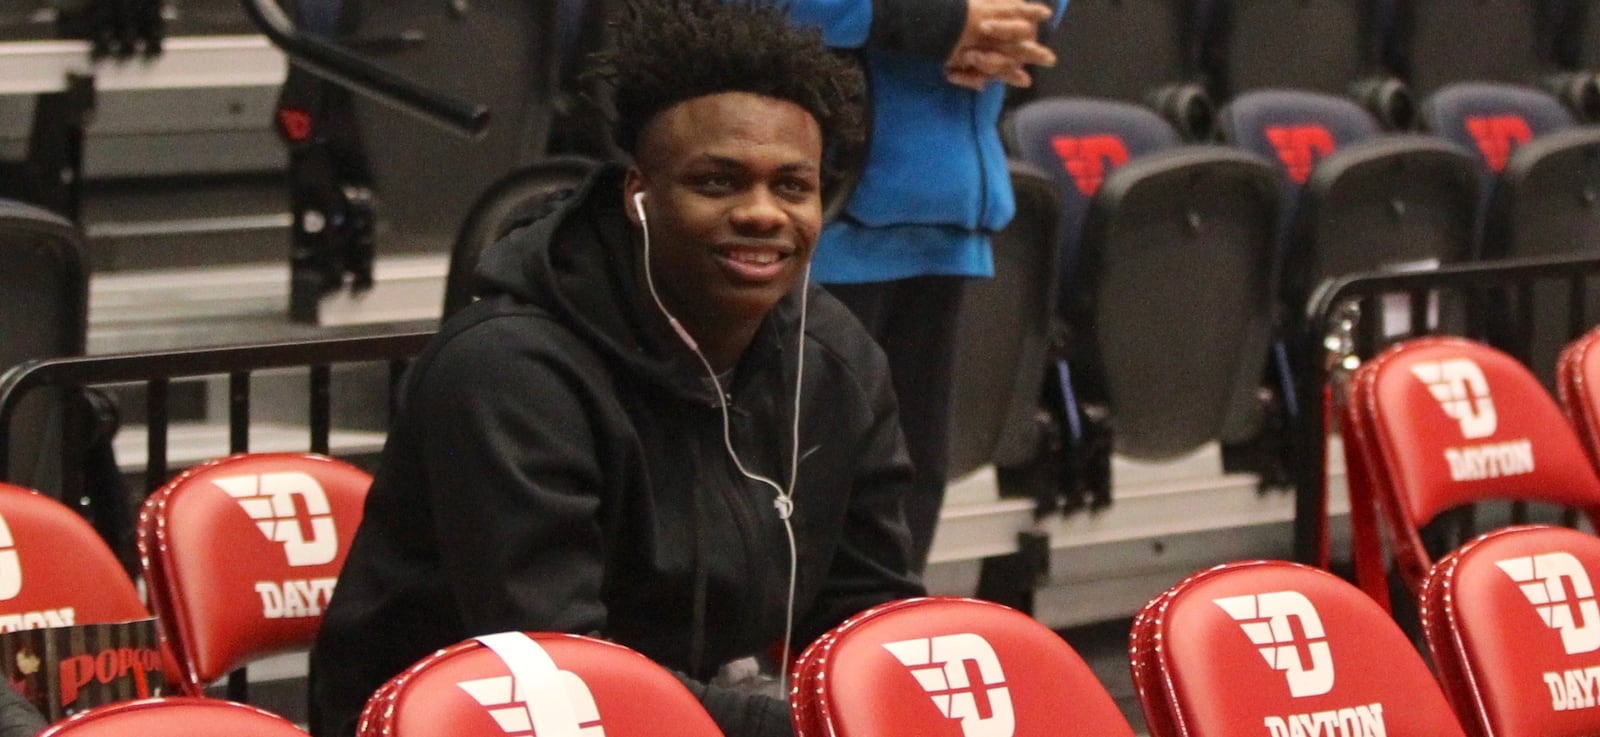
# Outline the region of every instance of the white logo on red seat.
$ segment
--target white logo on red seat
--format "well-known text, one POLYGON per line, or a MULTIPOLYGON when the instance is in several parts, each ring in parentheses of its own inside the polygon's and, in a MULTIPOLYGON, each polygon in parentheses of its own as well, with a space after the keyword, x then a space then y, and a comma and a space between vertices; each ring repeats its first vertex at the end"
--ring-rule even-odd
POLYGON ((1430 392, 1448 416, 1458 421, 1463 437, 1467 439, 1485 438, 1494 434, 1497 427, 1497 417, 1486 378, 1480 367, 1471 359, 1457 358, 1434 362, 1421 362, 1410 366, 1413 375, 1428 386, 1430 392))
POLYGON ((1322 622, 1312 602, 1297 591, 1283 591, 1218 599, 1213 602, 1240 624, 1241 628, 1272 669, 1285 671, 1291 695, 1297 698, 1325 694, 1332 690, 1334 683, 1334 669, 1331 651, 1322 622))
POLYGON ((484 707, 499 726, 511 737, 604 737, 604 729, 593 697, 586 684, 575 674, 568 671, 558 671, 555 675, 563 687, 572 709, 575 720, 558 726, 538 722, 541 729, 535 731, 536 717, 533 707, 527 702, 522 684, 509 675, 462 682, 457 685, 484 707))
POLYGON ((486 709, 502 730, 512 737, 604 737, 605 733, 594 697, 587 684, 575 673, 559 669, 544 649, 536 642, 522 633, 508 632, 474 638, 493 651, 513 674, 459 682, 458 686, 486 709))
POLYGON ((1600 607, 1588 574, 1576 557, 1566 552, 1553 552, 1533 556, 1508 559, 1495 562, 1519 587, 1546 625, 1559 631, 1566 653, 1573 655, 1600 650, 1600 607))
POLYGON ((9 600, 15 598, 20 592, 23 580, 19 553, 16 549, 14 539, 4 518, 0 516, 0 600, 9 600))
POLYGON ((978 634, 965 633, 887 643, 882 646, 907 668, 946 718, 960 720, 965 737, 1010 737, 1014 734, 1015 717, 1001 664, 991 645, 978 634))
POLYGON ((253 519, 266 538, 283 544, 288 564, 295 567, 321 565, 333 561, 337 555, 338 545, 334 520, 327 495, 316 479, 302 472, 279 472, 217 479, 214 483, 236 499, 243 510, 253 519))

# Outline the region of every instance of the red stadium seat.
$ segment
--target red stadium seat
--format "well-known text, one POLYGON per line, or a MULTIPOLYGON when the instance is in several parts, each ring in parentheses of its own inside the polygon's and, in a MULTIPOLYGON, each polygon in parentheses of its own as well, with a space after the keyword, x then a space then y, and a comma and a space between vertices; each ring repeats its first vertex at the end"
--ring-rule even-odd
POLYGON ((1471 737, 1579 737, 1600 734, 1600 715, 1592 685, 1600 664, 1600 608, 1592 582, 1600 575, 1600 538, 1567 528, 1542 526, 1518 526, 1487 532, 1440 559, 1425 581, 1422 596, 1422 621, 1425 638, 1448 696, 1471 737))
POLYGON ((206 685, 260 657, 310 646, 320 626, 321 616, 360 519, 371 476, 344 462, 312 454, 266 453, 237 455, 198 466, 178 476, 147 499, 139 517, 139 547, 147 581, 165 641, 181 671, 169 679, 180 693, 200 696, 206 685))
POLYGON ((1149 603, 1137 618, 1130 654, 1139 696, 1152 737, 1216 737, 1245 734, 1285 737, 1292 735, 1426 735, 1430 737, 1460 737, 1464 734, 1426 664, 1388 613, 1352 585, 1320 569, 1280 561, 1251 561, 1223 565, 1192 575, 1149 603))
POLYGON ((64 504, 28 489, 0 482, 0 631, 136 620, 150 617, 129 577, 112 552, 85 519, 64 504))
POLYGON ((1600 327, 1569 343, 1561 353, 1557 365, 1557 390, 1562 407, 1574 428, 1585 451, 1595 467, 1600 470, 1600 352, 1594 349, 1600 345, 1600 327))
POLYGON ((1102 684, 1069 644, 1031 617, 1001 605, 971 599, 936 597, 897 601, 866 612, 835 628, 807 649, 797 666, 791 696, 791 711, 799 737, 1041 737, 1068 734, 1085 737, 1131 737, 1133 731, 1102 684))
POLYGON ((62 720, 41 732, 40 737, 193 737, 199 735, 213 735, 231 737, 305 737, 306 733, 285 718, 257 708, 229 701, 194 697, 158 697, 105 705, 89 709, 62 720))
POLYGON ((368 702, 359 722, 358 737, 481 737, 485 735, 563 735, 599 737, 721 737, 721 732, 694 696, 672 674, 639 653, 617 644, 577 635, 511 632, 479 637, 437 651, 387 682, 368 702))
POLYGON ((1353 553, 1359 584, 1379 601, 1387 604, 1388 586, 1375 511, 1380 511, 1400 574, 1410 592, 1417 592, 1433 561, 1418 531, 1446 511, 1489 500, 1540 502, 1580 509, 1593 521, 1600 518, 1600 482, 1556 402, 1527 368, 1506 354, 1482 344, 1456 338, 1424 338, 1400 343, 1363 365, 1353 376, 1341 424, 1349 473, 1353 553))
POLYGON ((821 671, 817 666, 817 662, 831 645, 834 637, 839 633, 848 630, 865 619, 895 609, 927 601, 924 597, 891 601, 858 613, 820 636, 796 656, 791 667, 790 684, 790 697, 791 715, 797 737, 820 737, 829 734, 827 727, 822 723, 816 707, 817 700, 808 695, 816 692, 821 671))

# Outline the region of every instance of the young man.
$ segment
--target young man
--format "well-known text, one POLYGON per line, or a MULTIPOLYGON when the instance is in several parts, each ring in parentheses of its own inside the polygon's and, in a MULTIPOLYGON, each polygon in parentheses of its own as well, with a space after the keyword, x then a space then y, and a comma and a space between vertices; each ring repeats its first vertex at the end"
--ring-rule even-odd
POLYGON ((842 306, 808 283, 809 261, 820 230, 825 148, 857 142, 862 80, 812 35, 789 28, 779 10, 717 0, 628 0, 608 60, 618 115, 617 138, 635 164, 601 170, 549 214, 488 249, 479 265, 485 296, 452 318, 414 366, 359 529, 326 615, 312 661, 313 732, 323 737, 350 735, 363 702, 385 680, 437 647, 505 629, 596 634, 638 650, 681 675, 730 737, 790 734, 784 700, 711 683, 721 666, 789 642, 799 647, 863 607, 922 593, 912 574, 901 504, 911 476, 883 354, 842 306))

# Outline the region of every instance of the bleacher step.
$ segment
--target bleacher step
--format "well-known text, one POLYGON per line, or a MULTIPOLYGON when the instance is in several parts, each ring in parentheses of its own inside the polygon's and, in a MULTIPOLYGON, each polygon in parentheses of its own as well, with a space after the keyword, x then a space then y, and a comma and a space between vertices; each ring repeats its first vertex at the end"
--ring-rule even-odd
POLYGON ((289 269, 287 262, 96 274, 90 279, 89 352, 110 353, 236 343, 310 339, 338 335, 337 328, 384 325, 436 324, 441 311, 448 255, 411 255, 380 258, 374 267, 374 287, 363 295, 337 294, 323 299, 318 324, 294 323, 288 319, 289 269))
MULTIPOLYGON (((175 423, 169 427, 167 437, 169 474, 203 462, 229 455, 229 429, 225 423, 196 422, 192 423, 175 423)), ((253 452, 304 452, 310 448, 310 436, 308 428, 302 425, 271 423, 251 423, 248 448, 253 452)), ((148 445, 148 429, 140 424, 121 427, 112 445, 120 468, 125 475, 142 474, 145 470, 148 445)), ((329 433, 330 454, 341 458, 374 457, 381 451, 385 437, 384 432, 334 429, 329 433)))

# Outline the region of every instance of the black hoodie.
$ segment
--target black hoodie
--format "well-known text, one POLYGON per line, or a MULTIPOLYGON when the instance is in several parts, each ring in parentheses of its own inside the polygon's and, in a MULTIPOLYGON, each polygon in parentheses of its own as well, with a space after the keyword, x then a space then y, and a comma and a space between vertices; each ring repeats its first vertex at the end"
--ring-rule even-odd
MULTIPOLYGON (((790 551, 771 488, 742 477, 725 449, 715 392, 694 356, 657 338, 665 322, 639 284, 640 252, 622 209, 620 170, 606 167, 548 215, 512 233, 484 253, 479 270, 484 297, 451 318, 413 366, 359 527, 312 655, 313 732, 324 737, 350 735, 363 701, 388 678, 437 648, 480 634, 511 630, 593 633, 637 650, 681 674, 730 737, 788 734, 788 718, 782 702, 703 685, 722 663, 768 650, 783 639, 790 551)), ((911 476, 884 357, 844 306, 813 287, 805 327, 798 476, 793 519, 799 558, 793 643, 801 647, 846 617, 869 606, 923 591, 908 569, 902 498, 911 476)), ((797 288, 769 314, 728 382, 732 443, 748 470, 788 483, 800 296, 797 288)))

